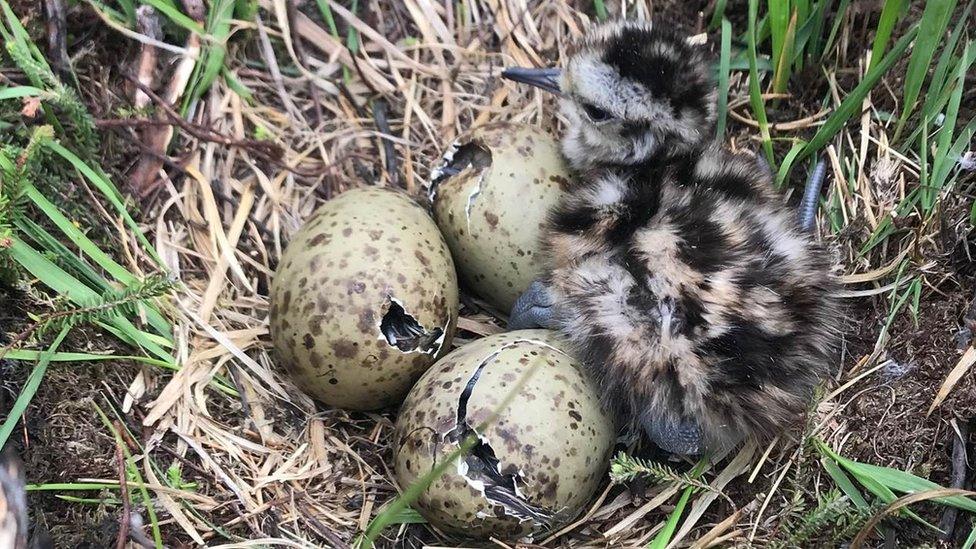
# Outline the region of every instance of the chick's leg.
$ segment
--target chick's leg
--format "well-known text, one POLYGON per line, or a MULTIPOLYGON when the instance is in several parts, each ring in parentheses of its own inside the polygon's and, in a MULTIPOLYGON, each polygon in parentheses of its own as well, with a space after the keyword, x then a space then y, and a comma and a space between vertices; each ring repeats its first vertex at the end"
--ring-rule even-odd
POLYGON ((641 420, 645 431, 650 439, 660 448, 672 454, 683 455, 697 455, 702 453, 704 449, 704 444, 702 431, 697 422, 685 420, 676 421, 665 419, 648 417, 645 415, 641 420))
POLYGON ((553 309, 554 305, 551 293, 540 280, 534 280, 526 291, 520 295, 513 306, 509 317, 508 326, 510 330, 537 328, 545 328, 554 329, 553 309))

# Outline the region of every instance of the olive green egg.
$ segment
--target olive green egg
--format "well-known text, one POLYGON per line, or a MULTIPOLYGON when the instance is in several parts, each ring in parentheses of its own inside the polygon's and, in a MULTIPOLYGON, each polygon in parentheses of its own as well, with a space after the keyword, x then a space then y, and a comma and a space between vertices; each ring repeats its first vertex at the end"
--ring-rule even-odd
POLYGON ((534 126, 511 124, 494 124, 476 128, 456 141, 446 154, 441 165, 432 170, 429 194, 435 219, 450 247, 462 281, 479 296, 503 312, 508 312, 516 299, 543 270, 544 264, 541 242, 542 229, 549 210, 558 202, 569 182, 569 174, 556 140, 534 126))
POLYGON ((512 540, 541 535, 573 520, 589 503, 606 474, 615 438, 614 422, 601 406, 598 390, 582 369, 581 363, 568 352, 568 343, 554 332, 543 330, 520 330, 485 337, 454 350, 429 369, 409 393, 399 413, 394 436, 396 480, 404 490, 450 458, 465 440, 477 441, 471 452, 451 464, 421 495, 413 506, 433 525, 448 532, 478 538, 495 537, 512 540))
POLYGON ((458 316, 458 292, 456 276, 449 249, 426 211, 403 193, 380 187, 365 187, 349 190, 320 206, 291 239, 281 258, 270 289, 270 331, 278 356, 296 384, 309 395, 329 405, 352 410, 373 410, 399 404, 414 382, 441 355, 449 349, 458 316))

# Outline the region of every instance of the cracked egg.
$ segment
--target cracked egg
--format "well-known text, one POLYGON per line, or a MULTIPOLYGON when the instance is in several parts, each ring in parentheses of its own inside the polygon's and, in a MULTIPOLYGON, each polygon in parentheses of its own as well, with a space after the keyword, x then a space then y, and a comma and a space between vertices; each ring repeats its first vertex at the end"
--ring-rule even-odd
POLYGON ((450 456, 469 436, 478 441, 472 451, 449 466, 446 473, 434 480, 415 503, 417 509, 434 527, 471 537, 527 538, 558 528, 575 518, 590 500, 605 475, 616 435, 611 417, 602 408, 596 386, 586 376, 579 362, 565 351, 569 344, 550 330, 521 330, 485 337, 454 350, 425 373, 409 393, 399 413, 395 431, 395 476, 404 490, 450 456))
POLYGON ((432 171, 429 193, 435 219, 450 247, 462 279, 469 288, 501 311, 508 312, 516 299, 543 270, 541 231, 548 212, 558 201, 569 181, 569 174, 556 141, 541 130, 532 126, 512 124, 493 124, 476 128, 456 141, 449 149, 441 164, 432 171))
POLYGON ((323 204, 293 236, 282 257, 270 289, 270 327, 275 349, 297 385, 313 397, 329 405, 354 410, 374 410, 398 404, 416 380, 450 345, 458 315, 458 293, 456 276, 449 250, 433 221, 423 209, 403 193, 379 187, 352 189, 323 204))

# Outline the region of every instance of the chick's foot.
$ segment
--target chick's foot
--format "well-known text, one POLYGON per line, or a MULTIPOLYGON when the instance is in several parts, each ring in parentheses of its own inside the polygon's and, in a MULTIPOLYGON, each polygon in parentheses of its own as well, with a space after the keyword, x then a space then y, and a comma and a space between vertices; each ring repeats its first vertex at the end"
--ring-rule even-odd
POLYGON ((514 330, 537 328, 555 329, 555 323, 553 317, 553 302, 551 294, 541 281, 537 280, 532 282, 525 292, 521 294, 514 304, 509 317, 508 328, 514 330))

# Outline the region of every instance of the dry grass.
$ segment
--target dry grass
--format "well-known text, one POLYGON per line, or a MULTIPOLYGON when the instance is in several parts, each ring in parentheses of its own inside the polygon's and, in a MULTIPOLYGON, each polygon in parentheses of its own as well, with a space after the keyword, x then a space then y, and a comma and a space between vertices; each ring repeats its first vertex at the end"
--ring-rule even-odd
MULTIPOLYGON (((192 542, 220 547, 280 546, 289 547, 349 546, 398 491, 390 475, 393 412, 356 414, 318 407, 288 383, 269 348, 267 288, 279 257, 290 236, 322 201, 359 184, 400 186, 419 197, 432 164, 456 135, 475 125, 504 119, 559 130, 551 98, 498 80, 500 66, 553 64, 586 27, 591 3, 496 0, 370 2, 362 18, 331 2, 339 26, 358 29, 363 45, 355 56, 325 29, 313 1, 291 10, 285 0, 264 0, 257 22, 236 21, 227 69, 255 94, 252 103, 241 99, 219 78, 188 119, 211 135, 178 128, 172 161, 141 215, 147 233, 181 286, 172 304, 180 371, 172 375, 145 366, 91 385, 87 398, 117 403, 145 449, 140 467, 158 500, 166 540, 173 546, 192 542), (167 491, 145 460, 180 465, 183 479, 200 483, 192 494, 167 491), (284 155, 275 163, 248 146, 227 146, 212 133, 240 143, 259 136, 279 146, 284 155), (233 380, 239 399, 213 389, 217 375, 233 380), (379 110, 387 111, 388 128, 376 119, 379 110)), ((851 330, 835 374, 807 429, 841 452, 865 461, 922 471, 938 482, 949 482, 949 420, 969 421, 976 396, 972 371, 965 375, 931 417, 925 414, 937 389, 956 362, 955 327, 972 291, 972 276, 958 272, 949 254, 969 234, 965 195, 948 195, 935 219, 905 218, 905 230, 865 255, 858 253, 870 234, 918 179, 918 160, 889 148, 890 125, 872 116, 899 103, 894 79, 872 92, 858 124, 851 124, 826 150, 834 180, 850 183, 830 186, 841 230, 821 224, 823 237, 833 244, 851 296, 851 330), (892 275, 904 258, 923 284, 919 329, 907 315, 882 331, 891 290, 901 287, 892 275), (915 367, 904 378, 883 375, 896 363, 915 367)), ((705 478, 735 506, 713 491, 698 494, 677 538, 695 547, 769 542, 778 537, 795 508, 796 491, 816 496, 831 485, 810 449, 785 436, 767 447, 746 446, 712 467, 705 478)), ((645 545, 662 525, 680 487, 662 483, 639 492, 608 485, 578 521, 537 543, 543 547, 628 547, 645 545)), ((98 66, 98 51, 83 52, 76 61, 88 104, 102 114, 132 103, 120 88, 137 55, 132 44, 120 66, 98 66)), ((865 70, 865 40, 857 19, 844 25, 827 74, 803 76, 838 101, 865 70)), ((771 115, 773 137, 809 136, 825 116, 818 92, 787 97, 771 115)), ((730 97, 732 146, 759 149, 744 73, 735 72, 730 97)), ((72 480, 111 474, 115 442, 105 432, 78 443, 109 453, 36 478, 72 480)), ((692 32, 701 24, 696 7, 677 2, 627 1, 633 17, 673 17, 692 32)), ((67 503, 44 500, 55 533, 74 542, 113 539, 77 529, 93 517, 50 512, 67 503)), ((455 542, 419 525, 388 529, 383 546, 451 545, 455 542)), ((502 324, 469 302, 462 312, 460 343, 499 330, 502 324)), ((134 157, 131 130, 121 129, 107 143, 110 163, 122 174, 134 157)), ((93 412, 59 408, 41 394, 37 413, 61 418, 93 412)), ((181 58, 163 51, 165 84, 181 58)), ((49 388, 65 379, 56 375, 47 381, 49 388)), ((64 439, 81 435, 65 427, 64 439)))

